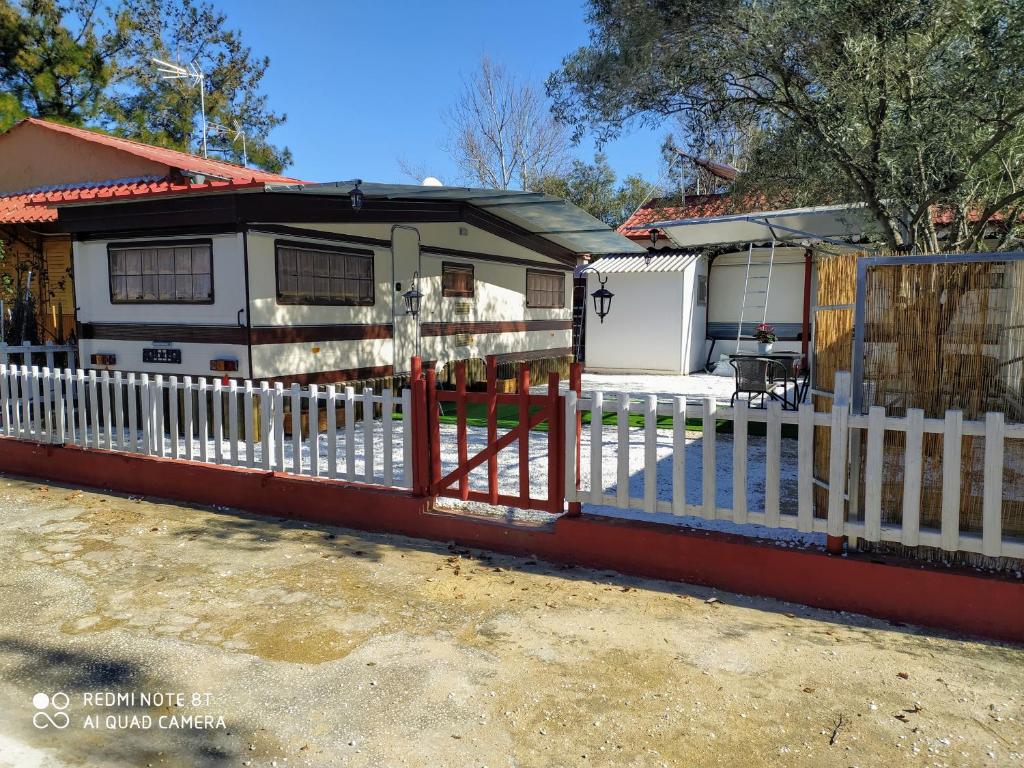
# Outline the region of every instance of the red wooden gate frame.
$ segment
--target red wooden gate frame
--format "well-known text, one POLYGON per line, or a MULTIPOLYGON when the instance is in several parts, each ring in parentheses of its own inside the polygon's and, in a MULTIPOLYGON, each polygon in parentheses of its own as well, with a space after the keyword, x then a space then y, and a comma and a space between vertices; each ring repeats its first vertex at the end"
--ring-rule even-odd
POLYGON ((520 364, 517 394, 498 394, 496 385, 497 361, 493 355, 486 359, 487 392, 467 392, 466 387, 466 367, 464 361, 456 363, 456 391, 438 391, 436 384, 436 372, 430 364, 424 373, 420 358, 412 358, 413 489, 417 494, 449 497, 540 510, 560 515, 564 510, 564 399, 559 393, 559 375, 550 373, 547 395, 532 395, 529 391, 529 365, 520 364), (529 431, 544 421, 548 421, 548 495, 546 499, 531 498, 529 476, 529 431), (442 477, 439 408, 439 402, 455 402, 456 410, 458 463, 456 469, 442 477), (498 488, 498 452, 519 441, 519 495, 500 494, 498 488), (486 404, 488 446, 471 458, 468 454, 466 407, 469 402, 486 404), (518 406, 518 426, 498 439, 497 433, 497 407, 499 403, 518 406), (488 488, 487 492, 469 490, 468 473, 487 462, 488 488), (533 406, 539 409, 531 414, 533 406))

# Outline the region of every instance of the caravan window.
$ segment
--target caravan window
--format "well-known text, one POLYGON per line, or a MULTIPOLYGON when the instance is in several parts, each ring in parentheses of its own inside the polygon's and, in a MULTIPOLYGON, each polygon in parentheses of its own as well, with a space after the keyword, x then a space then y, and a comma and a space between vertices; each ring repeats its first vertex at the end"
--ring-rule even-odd
POLYGON ((526 290, 527 306, 533 308, 565 308, 565 300, 564 273, 528 269, 526 290))
POLYGON ((442 297, 474 298, 474 267, 470 264, 459 264, 447 262, 442 262, 442 297))
POLYGON ((212 245, 210 241, 162 242, 156 243, 124 245, 111 244, 108 248, 108 258, 110 299, 113 304, 138 303, 213 303, 212 258, 212 245))
POLYGON ((276 247, 277 300, 279 304, 316 304, 370 306, 374 304, 374 269, 372 251, 366 251, 278 241, 276 247))

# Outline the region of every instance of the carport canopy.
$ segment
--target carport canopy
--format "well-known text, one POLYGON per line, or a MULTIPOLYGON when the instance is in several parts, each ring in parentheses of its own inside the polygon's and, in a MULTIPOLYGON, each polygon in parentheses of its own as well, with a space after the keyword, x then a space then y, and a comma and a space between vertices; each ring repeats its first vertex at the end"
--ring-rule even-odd
MULTIPOLYGON (((366 199, 409 200, 430 200, 465 203, 488 213, 577 254, 644 253, 646 248, 633 242, 575 205, 554 196, 536 192, 471 188, 467 187, 406 185, 357 182, 366 199)), ((303 194, 348 196, 356 186, 355 180, 318 184, 266 184, 266 191, 303 194)))
POLYGON ((677 247, 684 248, 754 242, 816 241, 832 243, 836 245, 849 245, 846 241, 862 238, 869 228, 869 220, 863 203, 788 209, 700 218, 658 221, 630 227, 630 230, 648 231, 652 229, 662 229, 677 247))

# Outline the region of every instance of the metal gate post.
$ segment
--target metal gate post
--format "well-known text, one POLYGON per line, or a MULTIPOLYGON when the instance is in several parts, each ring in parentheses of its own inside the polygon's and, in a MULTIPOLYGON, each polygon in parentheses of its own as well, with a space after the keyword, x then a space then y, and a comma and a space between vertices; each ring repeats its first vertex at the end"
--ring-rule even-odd
POLYGON ((429 362, 425 375, 427 427, 429 436, 429 479, 428 486, 430 495, 436 495, 441 477, 441 462, 437 390, 437 374, 434 362, 429 362))

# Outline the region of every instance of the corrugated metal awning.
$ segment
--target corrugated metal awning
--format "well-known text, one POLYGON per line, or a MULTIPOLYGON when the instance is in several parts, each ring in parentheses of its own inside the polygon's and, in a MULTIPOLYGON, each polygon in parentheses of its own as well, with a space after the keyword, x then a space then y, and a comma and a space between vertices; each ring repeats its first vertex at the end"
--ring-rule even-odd
POLYGON ((646 263, 646 257, 629 254, 618 254, 606 256, 595 261, 591 265, 602 273, 659 273, 682 272, 700 258, 700 254, 684 251, 673 251, 650 254, 650 264, 646 263))
MULTIPOLYGON (((434 200, 466 203, 526 230, 576 254, 641 253, 646 250, 573 204, 553 196, 534 192, 440 186, 399 185, 359 182, 366 199, 413 200, 434 200)), ((354 187, 354 181, 319 184, 267 184, 266 191, 322 195, 349 195, 354 187)))

